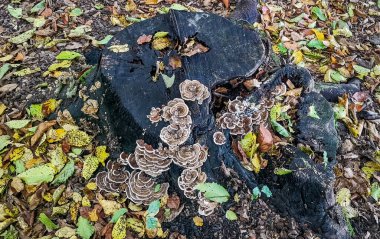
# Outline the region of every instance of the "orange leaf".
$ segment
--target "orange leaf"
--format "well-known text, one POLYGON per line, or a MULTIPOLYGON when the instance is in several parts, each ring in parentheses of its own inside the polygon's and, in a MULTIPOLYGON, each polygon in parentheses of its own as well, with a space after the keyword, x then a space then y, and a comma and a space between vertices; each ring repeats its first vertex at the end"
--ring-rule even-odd
POLYGON ((259 129, 259 133, 258 138, 259 148, 261 152, 267 152, 272 148, 273 144, 273 138, 271 132, 266 128, 265 128, 263 124, 261 124, 259 129))
POLYGON ((229 0, 222 0, 223 3, 227 9, 229 8, 230 4, 229 0))

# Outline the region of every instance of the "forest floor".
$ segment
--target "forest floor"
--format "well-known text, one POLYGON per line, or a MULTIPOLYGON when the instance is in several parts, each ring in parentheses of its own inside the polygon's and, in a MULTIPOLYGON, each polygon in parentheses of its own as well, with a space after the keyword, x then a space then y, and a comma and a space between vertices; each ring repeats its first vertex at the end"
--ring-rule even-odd
MULTIPOLYGON (((103 195, 97 191, 96 183, 91 178, 93 171, 83 173, 87 158, 96 157, 100 167, 108 157, 108 149, 90 136, 94 134, 93 129, 80 125, 79 129, 72 120, 62 115, 55 121, 43 121, 60 106, 59 94, 64 94, 68 97, 83 97, 83 86, 80 79, 93 67, 82 57, 95 48, 101 49, 116 33, 128 26, 166 11, 173 3, 182 5, 191 11, 205 11, 228 17, 235 7, 235 1, 199 0, 94 1, 67 0, 59 1, 5 0, 0 2, 0 191, 0 230, 4 238, 92 238, 136 238, 140 236, 182 238, 187 238, 172 228, 165 232, 165 223, 155 231, 144 231, 144 225, 141 219, 147 210, 114 195, 103 195), (58 127, 67 122, 76 134, 70 138, 64 127, 58 127), (120 218, 125 218, 127 227, 123 227, 120 218)), ((379 115, 380 90, 380 1, 336 0, 332 1, 298 0, 287 1, 267 0, 258 4, 262 20, 252 26, 272 41, 273 60, 281 63, 291 63, 308 68, 317 82, 342 83, 353 77, 361 78, 363 91, 340 100, 337 106, 347 110, 347 119, 338 123, 341 145, 335 170, 337 201, 346 211, 345 216, 352 238, 380 238, 379 216, 380 212, 380 133, 379 120, 359 120, 356 114, 364 108, 379 115)), ((284 218, 260 199, 252 203, 252 191, 243 187, 241 195, 235 195, 235 202, 231 209, 237 220, 232 217, 231 224, 225 225, 218 223, 227 212, 220 210, 208 217, 199 218, 193 205, 186 205, 176 220, 197 224, 200 236, 211 228, 210 238, 266 238, 317 238, 307 225, 300 225, 290 218, 284 218)), ((167 210, 175 212, 180 206, 179 197, 171 194, 164 203, 167 210)))

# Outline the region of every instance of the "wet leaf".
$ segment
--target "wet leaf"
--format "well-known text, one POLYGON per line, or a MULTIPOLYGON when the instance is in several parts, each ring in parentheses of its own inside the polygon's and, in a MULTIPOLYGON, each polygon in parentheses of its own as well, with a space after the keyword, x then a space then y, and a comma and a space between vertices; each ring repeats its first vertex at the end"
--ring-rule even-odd
POLYGON ((110 222, 112 223, 116 223, 119 219, 122 216, 129 211, 127 210, 129 209, 123 208, 121 208, 115 212, 114 213, 112 217, 110 222))
POLYGON ((195 188, 200 191, 203 192, 205 197, 210 200, 215 202, 222 203, 228 201, 228 200, 230 196, 226 189, 222 186, 216 183, 200 183, 202 184, 198 184, 195 188))
POLYGON ((309 108, 308 116, 316 119, 320 119, 320 118, 316 110, 314 105, 311 105, 309 108))
POLYGON ((95 229, 87 219, 81 216, 80 216, 78 220, 77 226, 77 230, 76 230, 78 235, 83 239, 90 239, 93 234, 95 231, 95 229))
POLYGON ((51 182, 54 178, 55 171, 50 165, 46 164, 45 164, 30 169, 16 176, 23 180, 25 184, 30 185, 38 185, 42 183, 46 183, 51 182))
POLYGON ((112 238, 115 239, 124 239, 126 237, 127 229, 127 221, 125 216, 121 216, 117 221, 112 230, 112 238))
POLYGON ((16 44, 20 44, 25 42, 27 41, 31 38, 32 38, 35 32, 35 29, 31 29, 31 30, 26 31, 23 33, 19 35, 9 39, 9 42, 16 44))
POLYGON ((289 169, 283 168, 275 168, 274 170, 274 174, 279 175, 284 175, 292 173, 293 171, 289 169))
POLYGON ((107 48, 113 52, 117 53, 121 53, 128 52, 129 50, 129 45, 127 44, 123 44, 125 45, 113 45, 107 48))
POLYGON ((15 8, 11 5, 9 5, 8 4, 7 9, 11 16, 12 16, 19 19, 20 18, 22 17, 22 8, 15 8))
POLYGON ((93 174, 97 169, 99 164, 99 161, 97 157, 93 156, 87 156, 85 159, 82 171, 82 177, 87 180, 91 178, 93 174))
POLYGON ((174 74, 170 77, 165 74, 161 74, 162 77, 164 81, 166 88, 171 88, 174 83, 175 78, 175 74, 174 74))
POLYGON ((236 213, 231 210, 227 210, 226 213, 226 215, 225 215, 228 220, 233 221, 237 220, 238 219, 236 213))
POLYGON ((78 57, 79 57, 83 56, 79 53, 72 51, 63 51, 59 53, 56 57, 57 60, 72 60, 78 57))
POLYGON ((198 216, 194 216, 196 217, 193 217, 193 221, 196 226, 201 227, 202 227, 204 223, 202 218, 198 216))
POLYGON ((30 121, 31 120, 12 120, 10 121, 9 121, 5 123, 9 128, 14 129, 20 129, 26 127, 30 121))
POLYGON ((59 228, 59 226, 52 222, 46 214, 42 213, 41 212, 38 218, 39 221, 43 224, 44 224, 47 230, 50 231, 54 230, 59 228))
POLYGON ((83 10, 79 8, 75 8, 71 10, 69 15, 72 16, 77 17, 83 14, 83 10))
POLYGON ((266 196, 266 197, 270 198, 272 195, 272 193, 268 187, 269 186, 264 185, 261 190, 261 192, 265 194, 266 196))
POLYGON ((321 9, 318 7, 313 7, 311 10, 312 13, 317 16, 319 20, 324 21, 328 20, 327 19, 326 15, 325 14, 322 9, 321 9))
POLYGON ((34 6, 32 8, 30 11, 31 13, 35 13, 40 11, 44 9, 45 7, 45 0, 43 0, 41 1, 34 6))

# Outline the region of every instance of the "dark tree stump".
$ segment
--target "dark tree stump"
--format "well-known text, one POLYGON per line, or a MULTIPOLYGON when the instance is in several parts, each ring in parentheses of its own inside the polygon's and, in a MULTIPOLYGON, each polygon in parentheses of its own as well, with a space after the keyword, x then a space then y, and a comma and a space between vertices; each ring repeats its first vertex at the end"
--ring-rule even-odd
MULTIPOLYGON (((103 126, 103 136, 108 131, 112 133, 125 151, 133 152, 136 139, 143 139, 148 143, 156 146, 159 141, 159 133, 165 123, 152 124, 147 117, 152 107, 160 107, 172 99, 180 96, 178 85, 186 79, 198 80, 211 90, 218 85, 226 83, 231 79, 248 77, 254 74, 265 58, 263 43, 257 33, 243 28, 224 18, 209 13, 192 13, 181 11, 172 11, 168 14, 163 15, 132 25, 115 36, 107 46, 129 44, 129 51, 124 53, 116 53, 107 49, 103 52, 98 70, 89 80, 89 86, 99 79, 103 86, 95 92, 90 94, 90 98, 97 99, 100 104, 98 124, 103 126), (156 83, 152 81, 152 74, 155 70, 157 59, 161 60, 168 66, 169 57, 179 54, 174 50, 162 52, 153 50, 149 44, 138 45, 136 41, 143 34, 150 35, 160 31, 168 31, 171 41, 182 45, 188 37, 194 37, 209 48, 208 52, 188 57, 182 57, 182 68, 174 70, 166 68, 164 73, 170 76, 175 73, 175 81, 173 86, 167 89, 161 76, 156 83)), ((332 216, 328 213, 335 203, 332 189, 333 175, 331 162, 325 170, 320 169, 321 165, 312 162, 294 147, 284 156, 289 160, 288 164, 295 174, 283 177, 277 182, 271 182, 274 173, 267 171, 272 177, 259 178, 244 168, 232 150, 229 142, 222 146, 217 146, 213 143, 212 136, 215 131, 215 118, 211 111, 210 99, 201 105, 187 102, 193 119, 192 133, 186 144, 198 143, 209 146, 209 157, 201 170, 207 174, 209 181, 216 181, 225 186, 228 180, 221 171, 222 163, 235 171, 246 185, 252 189, 260 183, 273 185, 274 191, 272 203, 279 211, 300 221, 309 223, 312 228, 323 234, 324 238, 348 238, 346 228, 339 213, 332 216), (308 169, 303 170, 307 161, 308 169), (339 223, 334 220, 335 215, 339 223)), ((310 129, 317 134, 320 143, 310 146, 327 151, 331 160, 335 159, 337 141, 335 128, 331 126, 333 112, 327 101, 318 93, 310 93, 314 88, 314 82, 307 70, 291 66, 286 66, 271 76, 264 85, 250 96, 250 102, 257 102, 264 95, 269 93, 274 87, 287 79, 291 79, 297 87, 303 87, 303 102, 300 107, 298 135, 301 141, 310 142, 313 138, 310 129), (322 126, 319 133, 314 130, 315 122, 311 122, 307 115, 308 106, 312 101, 321 117, 322 126)), ((177 188, 178 168, 174 167, 164 175, 163 180, 170 182, 172 188, 177 188)), ((72 114, 76 117, 83 117, 80 111, 81 101, 72 105, 72 114)))

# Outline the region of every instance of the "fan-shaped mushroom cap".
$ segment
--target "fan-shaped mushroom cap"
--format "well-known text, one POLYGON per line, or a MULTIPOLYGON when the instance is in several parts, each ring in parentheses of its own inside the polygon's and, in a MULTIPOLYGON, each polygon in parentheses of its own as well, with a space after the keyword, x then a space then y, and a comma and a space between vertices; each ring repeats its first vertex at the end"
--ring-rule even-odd
POLYGON ((213 202, 207 199, 199 192, 198 195, 198 205, 199 203, 198 212, 199 214, 204 216, 208 216, 212 214, 217 206, 218 206, 218 204, 217 202, 213 202))
POLYGON ((270 93, 276 96, 280 96, 284 95, 287 91, 287 87, 286 84, 282 83, 281 84, 276 86, 275 89, 270 93))
POLYGON ((187 198, 194 199, 196 198, 195 192, 195 188, 197 184, 205 182, 207 178, 206 174, 198 169, 193 169, 190 168, 183 170, 179 178, 178 179, 178 184, 180 188, 180 189, 184 191, 184 194, 187 198))
POLYGON ((160 112, 161 114, 161 110, 160 108, 156 108, 152 107, 149 115, 147 116, 152 123, 156 123, 160 121, 161 121, 161 117, 160 112))
POLYGON ((239 117, 235 114, 227 112, 226 111, 221 117, 217 119, 217 123, 219 124, 221 128, 226 129, 234 129, 236 126, 237 122, 239 122, 239 117))
POLYGON ((191 168, 193 169, 201 167, 206 160, 207 158, 208 147, 202 146, 198 143, 195 143, 197 144, 179 147, 174 153, 173 158, 174 163, 182 167, 187 168, 191 168))
POLYGON ((126 184, 125 184, 128 180, 130 175, 128 171, 119 163, 115 161, 109 161, 106 167, 109 171, 103 171, 98 173, 95 180, 97 185, 99 189, 108 192, 119 192, 123 191, 123 186, 124 188, 126 184))
POLYGON ((263 101, 263 106, 265 109, 269 109, 273 107, 275 103, 275 99, 273 98, 265 98, 263 101))
POLYGON ((213 136, 213 142, 217 145, 223 145, 225 144, 227 139, 226 138, 223 132, 219 131, 218 131, 214 133, 213 136))
POLYGON ((177 146, 182 144, 186 142, 186 141, 189 137, 191 132, 189 127, 182 127, 179 125, 170 124, 170 125, 165 127, 161 129, 160 135, 160 139, 164 142, 170 146, 177 146))
POLYGON ((181 97, 182 99, 190 101, 198 101, 198 104, 202 104, 204 100, 208 98, 210 96, 210 92, 209 92, 207 87, 198 81, 196 80, 186 80, 182 82, 181 82, 179 86, 181 97))
POLYGON ((151 202, 158 199, 167 194, 167 192, 169 185, 168 183, 162 183, 158 192, 155 192, 156 183, 153 178, 149 177, 148 175, 141 171, 134 170, 131 174, 128 182, 128 186, 125 191, 128 198, 132 201, 137 204, 142 204, 147 205, 151 202))
POLYGON ((181 99, 180 98, 176 98, 170 101, 169 101, 167 105, 163 107, 163 117, 165 121, 167 121, 172 122, 170 121, 174 118, 172 117, 181 118, 188 116, 189 112, 190 112, 188 107, 185 102, 181 99))
POLYGON ((240 113, 245 112, 243 111, 247 108, 246 107, 242 101, 238 99, 234 99, 236 100, 230 101, 228 103, 228 111, 232 113, 240 113))
POLYGON ((238 115, 231 113, 224 113, 217 121, 221 128, 224 129, 228 129, 232 130, 229 132, 233 135, 236 135, 245 134, 251 131, 252 129, 252 118, 245 115, 238 115))

